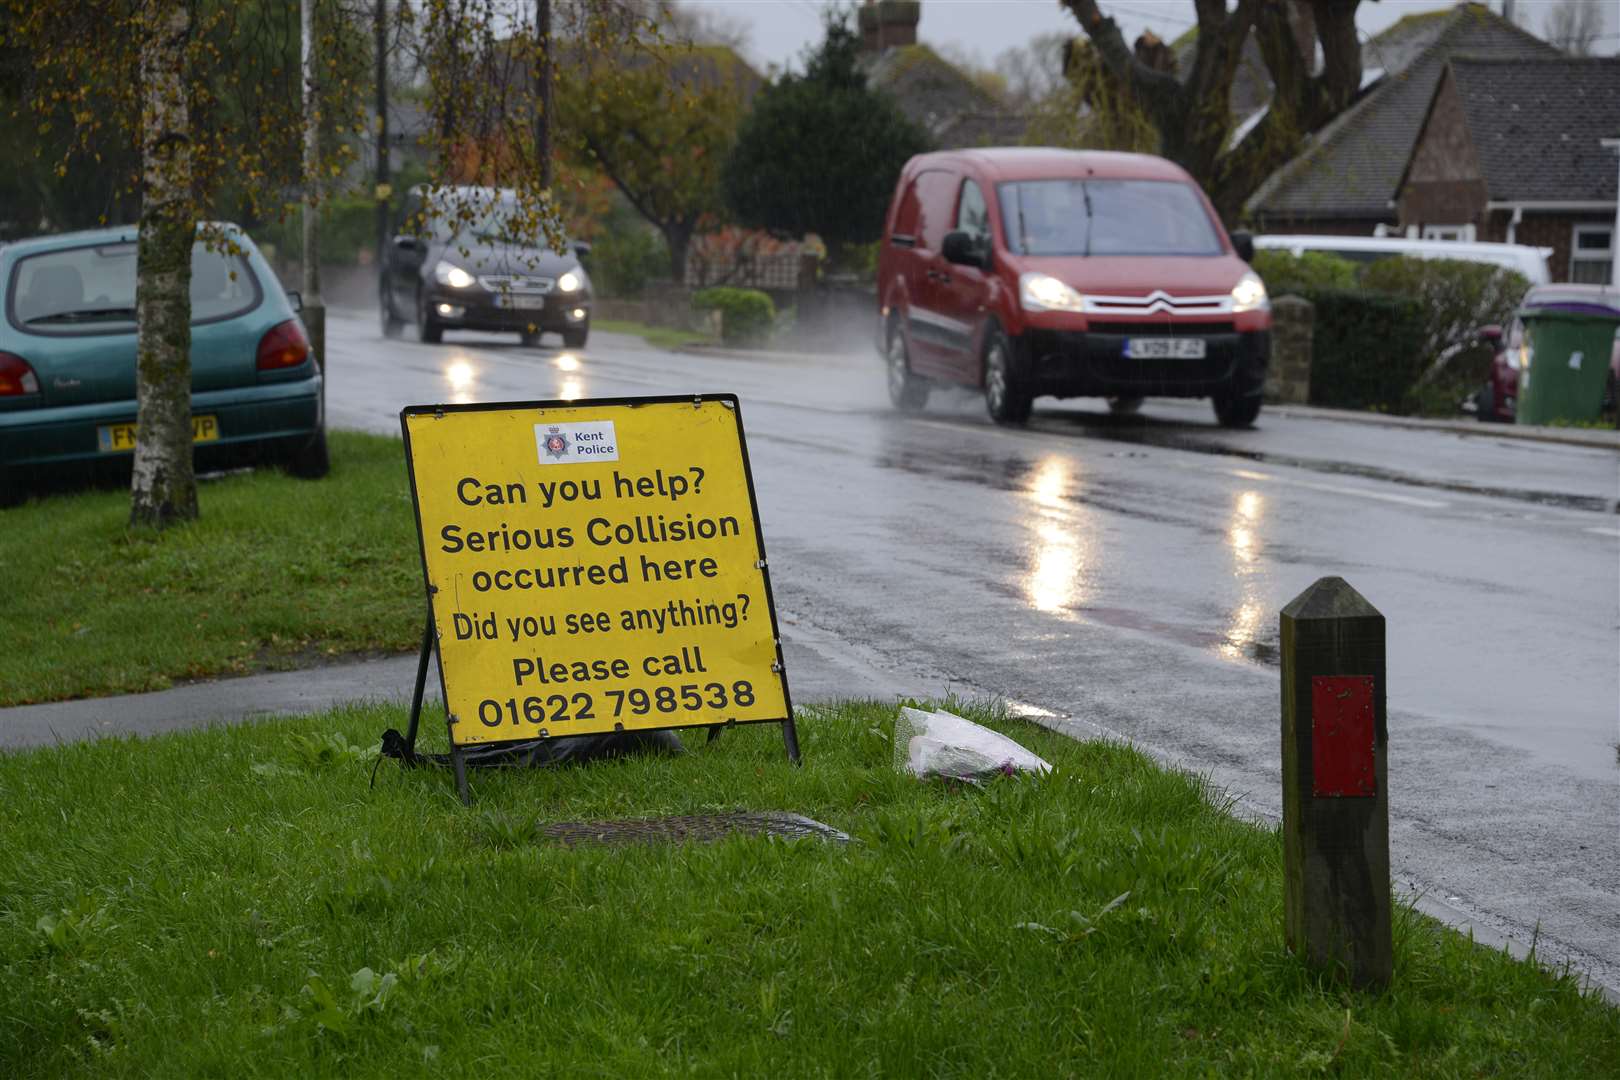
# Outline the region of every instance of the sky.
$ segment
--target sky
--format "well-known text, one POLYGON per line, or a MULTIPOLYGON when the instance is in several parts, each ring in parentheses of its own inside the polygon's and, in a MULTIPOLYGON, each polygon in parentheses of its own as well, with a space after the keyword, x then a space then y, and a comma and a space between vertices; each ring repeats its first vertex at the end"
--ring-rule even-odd
MULTIPOLYGON (((947 47, 989 66, 1005 49, 1026 44, 1034 35, 1054 31, 1078 34, 1078 23, 1056 0, 923 0, 918 40, 947 47)), ((831 0, 688 0, 691 6, 710 9, 747 30, 746 56, 759 70, 796 64, 807 45, 820 39, 821 12, 831 0)), ((1100 9, 1117 20, 1129 41, 1142 30, 1150 28, 1169 41, 1194 23, 1192 0, 1098 0, 1100 9)), ((1363 0, 1358 10, 1358 25, 1364 36, 1374 35, 1404 15, 1451 6, 1446 0, 1363 0)), ((1620 50, 1620 0, 1581 0, 1596 5, 1605 17, 1604 37, 1597 51, 1611 55, 1620 50)), ((1533 32, 1540 32, 1549 10, 1562 0, 1515 0, 1517 22, 1533 32)), ((1504 0, 1490 0, 1490 7, 1500 12, 1504 0)))

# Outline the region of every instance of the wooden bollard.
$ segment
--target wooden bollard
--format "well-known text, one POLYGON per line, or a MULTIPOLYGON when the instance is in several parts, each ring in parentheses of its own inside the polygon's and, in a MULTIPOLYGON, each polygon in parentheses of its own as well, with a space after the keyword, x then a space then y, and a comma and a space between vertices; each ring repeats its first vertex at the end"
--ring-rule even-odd
POLYGON ((1383 986, 1392 978, 1391 888, 1388 839, 1385 617, 1340 577, 1321 578, 1287 605, 1281 613, 1283 822, 1285 886, 1285 934, 1288 947, 1309 964, 1346 976, 1357 986, 1383 986))

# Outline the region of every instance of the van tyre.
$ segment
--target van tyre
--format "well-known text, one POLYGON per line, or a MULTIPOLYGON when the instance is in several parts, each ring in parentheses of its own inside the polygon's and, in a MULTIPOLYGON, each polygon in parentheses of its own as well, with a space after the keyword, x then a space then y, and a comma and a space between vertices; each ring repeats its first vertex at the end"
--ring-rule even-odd
POLYGON ((285 463, 286 471, 292 476, 303 479, 321 479, 328 475, 330 468, 329 454, 325 430, 323 428, 301 445, 296 447, 285 463))
POLYGON ((587 342, 589 333, 589 322, 582 326, 574 329, 564 330, 561 334, 564 346, 571 349, 584 348, 587 342))
POLYGON ((992 420, 998 424, 1011 425, 1023 424, 1029 419, 1032 408, 1033 397, 1016 368, 1011 341, 1000 329, 993 329, 987 337, 984 355, 984 384, 987 411, 992 420))
POLYGON ((931 387, 926 380, 912 373, 909 367, 909 355, 904 334, 898 325, 890 325, 886 356, 886 376, 889 398, 894 408, 906 412, 919 411, 925 407, 931 387))
POLYGON ((1215 415, 1221 426, 1229 428, 1250 428, 1261 411, 1262 400, 1259 395, 1249 396, 1216 395, 1212 398, 1215 415))
POLYGON ((10 470, 0 469, 0 509, 10 508, 21 504, 24 500, 24 492, 11 474, 10 470))
POLYGON ((521 332, 521 345, 526 348, 533 348, 539 346, 542 338, 542 332, 538 330, 533 331, 525 331, 521 332))
POLYGON ((397 339, 402 336, 404 323, 394 315, 388 289, 386 285, 381 288, 379 298, 380 327, 384 339, 397 339))
POLYGON ((422 291, 418 290, 416 298, 414 326, 417 341, 426 344, 437 344, 442 342, 443 327, 434 320, 427 309, 427 301, 422 291))

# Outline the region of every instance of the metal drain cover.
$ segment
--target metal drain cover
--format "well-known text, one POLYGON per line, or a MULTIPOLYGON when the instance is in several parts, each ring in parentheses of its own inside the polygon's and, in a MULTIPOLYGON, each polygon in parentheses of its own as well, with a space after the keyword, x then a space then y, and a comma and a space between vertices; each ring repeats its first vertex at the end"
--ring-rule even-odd
POLYGON ((537 833, 541 838, 569 846, 584 844, 678 843, 692 841, 716 841, 734 834, 783 837, 794 839, 819 839, 837 843, 849 843, 851 838, 840 830, 801 815, 778 812, 735 812, 703 815, 680 815, 660 818, 553 823, 540 826, 537 833))

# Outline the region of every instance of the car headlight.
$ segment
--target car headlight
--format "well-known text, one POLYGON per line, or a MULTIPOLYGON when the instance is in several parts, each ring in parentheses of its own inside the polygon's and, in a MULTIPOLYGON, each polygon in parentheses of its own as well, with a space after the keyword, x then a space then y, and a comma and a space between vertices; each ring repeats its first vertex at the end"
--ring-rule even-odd
POLYGON ((1268 295, 1262 280, 1254 272, 1246 272, 1232 290, 1233 312, 1239 313, 1257 310, 1267 310, 1269 306, 1268 295))
POLYGON ((446 261, 440 260, 434 268, 434 276, 436 281, 454 288, 467 288, 474 284, 475 278, 464 269, 446 261))
POLYGON ((557 287, 560 292, 571 293, 580 289, 583 283, 581 277, 573 271, 566 271, 557 280, 557 287))
POLYGON ((1080 293, 1058 279, 1042 273, 1028 272, 1019 275, 1020 304, 1027 310, 1083 311, 1083 299, 1080 293))

